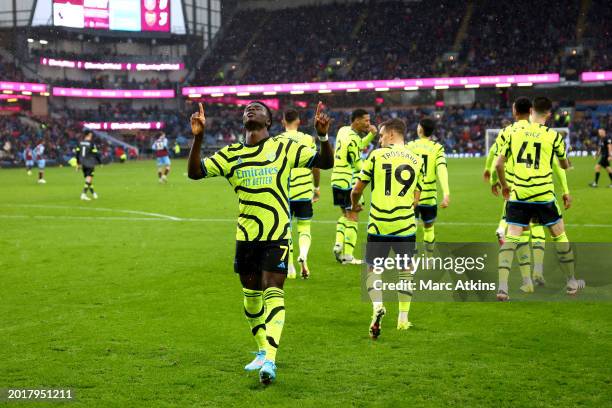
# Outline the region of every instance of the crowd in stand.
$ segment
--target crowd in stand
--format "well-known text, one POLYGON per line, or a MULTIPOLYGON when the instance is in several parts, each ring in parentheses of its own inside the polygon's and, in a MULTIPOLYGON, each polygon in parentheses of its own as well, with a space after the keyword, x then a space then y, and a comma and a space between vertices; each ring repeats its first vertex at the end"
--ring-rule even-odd
POLYGON ((345 79, 379 79, 402 78, 430 76, 433 72, 444 73, 446 68, 439 61, 440 57, 451 49, 462 18, 465 11, 465 3, 449 0, 432 3, 428 2, 391 2, 382 7, 371 7, 364 23, 356 36, 358 47, 351 49, 349 55, 356 61, 345 79))
POLYGON ((14 65, 16 64, 6 61, 0 54, 0 80, 4 81, 8 81, 21 82, 25 81, 23 73, 19 68, 14 65))
MULTIPOLYGON (((54 118, 23 120, 16 116, 0 116, 0 162, 22 162, 21 154, 28 144, 33 147, 41 141, 45 144, 47 158, 61 163, 68 159, 82 134, 81 121, 124 121, 128 120, 149 121, 163 121, 167 124, 164 131, 170 140, 174 141, 185 149, 190 143, 189 115, 188 108, 181 112, 160 109, 157 105, 134 110, 127 104, 103 104, 96 110, 61 109, 62 113, 54 118)), ((461 153, 484 154, 486 129, 501 128, 511 122, 510 110, 493 107, 471 106, 459 107, 408 109, 383 108, 371 113, 373 123, 379 123, 394 116, 404 120, 408 126, 407 140, 416 139, 416 126, 422 116, 431 116, 437 121, 437 128, 434 137, 444 146, 447 153, 461 153)), ((238 107, 224 107, 211 105, 207 107, 207 126, 205 134, 205 147, 215 149, 241 140, 243 134, 242 119, 242 109, 238 107)), ((612 113, 588 109, 578 114, 569 124, 552 122, 550 126, 571 127, 571 149, 593 151, 597 149, 597 128, 612 129, 612 113)), ((139 131, 121 136, 126 142, 136 146, 140 152, 146 154, 150 152, 152 141, 159 131, 139 131)), ((336 129, 350 122, 350 111, 331 111, 336 129)), ((304 110, 302 131, 312 133, 312 112, 304 110)), ((281 112, 276 112, 270 134, 281 133, 281 112)), ((110 159, 113 155, 112 146, 101 142, 103 154, 110 159)), ((333 140, 335 132, 330 133, 333 140)))
MULTIPOLYGON (((45 147, 44 157, 51 163, 64 164, 72 154, 82 135, 82 130, 78 123, 64 119, 60 120, 49 118, 41 119, 29 117, 16 116, 0 116, 0 162, 9 163, 24 163, 23 152, 28 147, 33 148, 41 142, 45 147)), ((109 156, 110 146, 100 140, 99 146, 104 156, 109 156)))
MULTIPOLYGON (((475 0, 469 24, 461 27, 468 10, 464 3, 450 0, 431 2, 397 1, 336 3, 274 10, 238 10, 231 20, 223 26, 212 50, 190 83, 197 85, 401 78, 449 75, 477 75, 560 72, 566 62, 563 57, 564 47, 577 44, 576 28, 581 5, 579 1, 570 1, 560 6, 552 0, 544 0, 537 5, 547 13, 534 13, 527 0, 518 0, 512 3, 475 0), (455 48, 456 37, 463 28, 467 37, 455 48), (456 51, 455 58, 442 57, 449 51, 456 51)), ((0 161, 18 161, 25 146, 45 142, 48 159, 60 161, 68 157, 82 132, 81 121, 116 122, 135 121, 164 122, 166 136, 185 147, 190 141, 189 109, 169 110, 154 105, 136 109, 128 103, 100 103, 96 109, 70 109, 63 106, 50 106, 51 118, 23 120, 16 116, 0 116, 0 161)), ((399 117, 407 121, 409 139, 415 138, 416 124, 423 115, 433 116, 438 122, 436 137, 449 153, 483 153, 485 149, 485 132, 487 128, 500 128, 511 119, 509 109, 496 106, 459 107, 408 109, 383 108, 372 111, 373 123, 379 123, 391 117, 399 117)), ((589 70, 612 69, 612 35, 609 31, 612 9, 604 0, 592 0, 584 26, 584 42, 589 70)), ((210 105, 207 110, 206 146, 213 148, 240 141, 243 133, 241 108, 210 105)), ((571 128, 571 143, 574 150, 595 150, 597 143, 596 134, 599 127, 612 129, 612 115, 587 109, 560 126, 571 128)), ((139 81, 125 77, 114 80, 102 73, 96 73, 91 80, 49 80, 55 86, 114 89, 176 89, 178 84, 160 76, 139 81)), ((32 57, 49 56, 67 59, 101 61, 133 61, 132 56, 117 54, 110 47, 105 54, 73 53, 32 49, 32 57)), ((149 152, 156 131, 141 131, 121 136, 144 153, 149 152)), ((25 81, 23 71, 0 56, 0 80, 25 81)), ((332 112, 337 127, 348 123, 350 112, 332 112)), ((281 133, 280 112, 277 112, 271 134, 281 133)), ((304 116, 304 131, 311 132, 312 111, 304 116)), ((105 151, 112 157, 111 146, 103 144, 105 151)), ((155 56, 155 62, 169 61, 165 57, 155 56)))
POLYGON ((469 26, 467 39, 459 59, 466 62, 464 73, 470 75, 511 74, 555 72, 561 72, 561 56, 565 47, 574 46, 580 3, 579 1, 567 1, 560 7, 558 2, 553 0, 542 0, 537 6, 546 13, 534 13, 530 7, 519 7, 516 2, 478 2, 469 26))
POLYGON ((608 70, 612 69, 612 26, 610 23, 612 20, 612 8, 607 0, 593 0, 588 18, 588 23, 585 27, 585 40, 592 51, 589 55, 589 63, 588 61, 589 70, 595 71, 608 70))
MULTIPOLYGON (((337 80, 384 79, 452 75, 479 75, 563 72, 565 47, 577 46, 576 30, 581 4, 576 0, 564 3, 562 8, 553 0, 544 0, 537 5, 546 13, 533 13, 531 3, 524 0, 509 2, 476 1, 462 42, 455 43, 468 9, 463 2, 445 0, 433 2, 390 1, 382 3, 339 3, 274 10, 239 10, 224 28, 193 82, 200 84, 268 83, 337 80), (243 27, 255 27, 245 31, 243 27)), ((593 66, 598 69, 611 69, 612 42, 608 23, 612 17, 609 5, 601 0, 594 0, 585 23, 587 46, 593 46, 593 66)))
POLYGON ((594 113, 595 111, 590 110, 585 113, 578 120, 574 120, 571 126, 572 135, 571 140, 571 149, 578 150, 596 151, 600 142, 597 136, 597 132, 600 127, 607 130, 609 137, 612 132, 612 113, 609 113, 598 115, 594 113))

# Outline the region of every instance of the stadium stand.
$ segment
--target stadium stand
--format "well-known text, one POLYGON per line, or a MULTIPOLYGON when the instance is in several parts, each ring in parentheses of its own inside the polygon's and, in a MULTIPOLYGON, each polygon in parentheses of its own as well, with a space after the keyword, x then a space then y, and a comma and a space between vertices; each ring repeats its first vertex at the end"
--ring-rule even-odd
MULTIPOLYGON (((566 2, 563 7, 551 0, 546 0, 539 5, 546 13, 533 13, 529 2, 521 1, 511 3, 482 1, 467 2, 474 5, 468 8, 463 2, 441 1, 436 3, 391 1, 377 7, 373 2, 368 8, 352 3, 302 7, 272 11, 257 10, 240 10, 234 16, 197 74, 194 83, 220 84, 293 82, 331 80, 383 79, 448 75, 473 75, 560 72, 565 65, 564 48, 578 44, 577 31, 581 1, 566 2), (255 35, 240 27, 256 26, 255 35)), ((603 1, 593 1, 588 13, 585 40, 587 45, 592 45, 591 59, 596 69, 608 69, 611 43, 606 22, 610 20, 610 8, 603 1)))
MULTIPOLYGON (((383 2, 337 2, 272 10, 237 8, 197 67, 187 64, 188 73, 141 72, 136 75, 105 71, 80 71, 39 65, 41 56, 73 60, 161 63, 196 61, 198 52, 177 53, 158 52, 148 43, 131 55, 108 39, 83 52, 76 52, 74 46, 62 48, 69 39, 47 47, 36 44, 21 52, 16 61, 28 61, 27 69, 10 62, 8 49, 0 49, 0 79, 4 81, 31 81, 66 87, 114 89, 175 89, 178 95, 183 85, 246 84, 445 76, 538 73, 611 69, 612 42, 608 27, 612 12, 606 1, 569 1, 561 7, 551 0, 545 0, 539 4, 547 13, 533 13, 528 1, 518 0, 510 4, 477 0, 463 3, 448 0, 408 2, 394 0, 383 2), (567 47, 576 49, 577 55, 567 55, 567 47)), ((135 104, 130 101, 104 100, 89 104, 63 98, 50 98, 48 116, 38 120, 30 114, 2 117, 1 141, 4 159, 19 160, 18 154, 26 144, 42 138, 48 144, 50 159, 59 161, 68 156, 81 130, 81 122, 164 122, 168 137, 186 147, 189 141, 188 119, 192 106, 174 100, 135 104)), ((337 125, 348 123, 347 113, 355 106, 370 106, 376 124, 393 116, 406 120, 411 138, 419 118, 432 114, 439 122, 436 135, 448 153, 485 153, 484 135, 486 128, 499 128, 509 119, 508 94, 501 91, 499 95, 475 96, 475 101, 446 104, 435 108, 432 102, 403 104, 400 100, 374 108, 374 95, 358 99, 349 94, 334 96, 332 114, 337 125)), ((594 150, 596 145, 596 131, 599 126, 611 127, 611 112, 605 104, 578 107, 570 122, 572 147, 577 150, 594 150)), ((238 141, 242 135, 240 107, 207 104, 206 145, 211 148, 238 141)), ((123 132, 120 136, 146 154, 150 149, 152 131, 123 132)), ((280 132, 280 115, 277 111, 272 132, 280 132)), ((293 99, 280 97, 281 107, 291 106, 293 99)), ((305 125, 311 120, 309 109, 305 109, 305 125)), ((445 99, 439 93, 435 100, 445 99)), ((109 144, 109 159, 113 155, 109 144)))

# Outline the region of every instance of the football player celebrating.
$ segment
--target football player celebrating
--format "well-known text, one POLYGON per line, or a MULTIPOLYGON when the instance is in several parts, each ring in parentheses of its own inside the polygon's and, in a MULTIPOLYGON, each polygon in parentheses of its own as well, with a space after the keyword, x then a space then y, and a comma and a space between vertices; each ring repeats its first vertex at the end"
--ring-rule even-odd
POLYGON ((417 217, 423 222, 423 239, 426 252, 428 256, 432 256, 435 243, 435 239, 434 224, 437 217, 438 198, 437 194, 438 190, 437 185, 439 181, 441 188, 443 197, 439 207, 444 208, 448 208, 450 201, 450 193, 449 189, 447 165, 443 146, 439 143, 431 139, 435 128, 435 122, 432 118, 427 117, 420 119, 417 130, 418 139, 410 142, 407 145, 410 150, 420 155, 423 160, 423 187, 417 209, 417 217))
POLYGON ((322 112, 322 102, 318 104, 315 117, 315 126, 321 145, 320 152, 307 145, 282 136, 273 137, 268 134, 272 123, 272 112, 263 102, 253 101, 244 108, 243 123, 246 132, 244 143, 237 143, 224 147, 210 157, 202 159, 200 153, 206 121, 203 106, 199 103, 199 112, 192 114, 191 125, 194 138, 188 161, 188 176, 194 180, 218 176, 225 177, 238 195, 239 213, 236 234, 236 247, 234 270, 239 276, 243 289, 245 314, 258 347, 256 358, 244 368, 249 371, 259 370, 260 382, 268 384, 276 378, 276 356, 285 320, 284 283, 287 274, 288 252, 288 241, 290 233, 288 188, 291 170, 295 168, 313 168, 330 169, 333 165, 333 151, 328 140, 330 117, 322 112))
MULTIPOLYGON (((505 140, 499 146, 500 154, 496 163, 496 170, 506 203, 506 219, 509 227, 506 239, 499 252, 499 290, 496 298, 501 301, 508 301, 508 279, 514 254, 518 247, 526 246, 529 237, 523 233, 528 230, 531 221, 548 227, 555 245, 560 263, 567 276, 566 292, 571 295, 576 294, 578 290, 584 287, 584 281, 576 279, 574 275, 575 263, 573 252, 567 237, 564 224, 554 191, 552 163, 556 156, 562 169, 569 168, 564 139, 560 134, 540 123, 545 122, 545 118, 531 123, 527 120, 517 121, 507 133, 505 140), (508 159, 513 161, 514 183, 510 186, 505 176, 505 163, 508 159)), ((563 202, 566 210, 571 206, 571 195, 563 194, 563 202)), ((550 109, 539 112, 532 112, 534 117, 550 115, 550 109)), ((519 105, 520 97, 513 105, 519 105)))
MULTIPOLYGON (((369 331, 372 338, 377 339, 381 331, 382 318, 386 313, 380 291, 375 289, 373 267, 376 258, 383 259, 387 257, 392 249, 398 257, 412 257, 415 247, 416 229, 415 206, 418 202, 423 178, 423 159, 404 144, 406 125, 401 119, 389 119, 380 126, 381 147, 372 151, 365 161, 351 194, 351 213, 361 211, 360 199, 367 184, 371 184, 371 197, 366 250, 366 261, 369 266, 368 287, 373 306, 373 313, 369 331)), ((399 311, 397 329, 406 330, 411 326, 408 317, 412 293, 406 290, 398 290, 399 311)), ((408 283, 411 279, 411 269, 406 269, 399 272, 400 281, 408 283)))
POLYGON ((355 109, 351 115, 351 125, 340 128, 336 134, 335 159, 331 179, 334 206, 340 207, 341 215, 336 224, 336 236, 333 251, 337 261, 343 264, 362 264, 361 260, 354 258, 353 254, 357 238, 358 219, 349 219, 348 212, 351 207, 351 189, 362 167, 361 152, 375 139, 377 128, 371 124, 369 113, 363 109, 355 109))
MULTIPOLYGON (((298 259, 302 278, 306 279, 310 277, 310 271, 306 262, 311 244, 311 220, 313 216, 313 203, 317 201, 319 197, 320 172, 318 168, 294 168, 291 172, 289 190, 290 210, 291 218, 296 220, 297 227, 299 252, 298 259)), ((312 136, 299 131, 300 120, 298 111, 294 109, 288 109, 284 114, 282 123, 286 131, 280 135, 309 146, 316 150, 316 143, 312 136)), ((293 239, 289 238, 289 253, 288 278, 294 279, 297 275, 293 261, 293 239)))

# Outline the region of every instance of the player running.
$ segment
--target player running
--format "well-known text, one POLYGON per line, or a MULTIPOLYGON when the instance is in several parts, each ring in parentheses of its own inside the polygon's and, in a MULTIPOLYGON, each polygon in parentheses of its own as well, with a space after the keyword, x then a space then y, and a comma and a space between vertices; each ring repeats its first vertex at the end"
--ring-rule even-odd
POLYGON ((152 149, 155 153, 157 162, 157 168, 159 183, 167 183, 167 177, 170 171, 171 163, 169 153, 168 141, 164 133, 162 131, 159 136, 152 145, 152 149))
POLYGON ((599 155, 597 164, 595 166, 595 177, 593 182, 588 185, 591 187, 597 187, 600 175, 601 168, 605 168, 608 173, 611 183, 608 187, 612 188, 612 168, 610 163, 612 160, 612 138, 606 136, 606 129, 600 128, 598 130, 598 136, 600 140, 599 145, 599 155))
POLYGON ((93 199, 98 199, 98 194, 94 191, 93 182, 94 173, 96 165, 101 163, 101 157, 97 147, 93 141, 93 132, 88 131, 79 145, 74 150, 77 163, 82 169, 83 175, 85 179, 85 183, 80 199, 84 201, 88 201, 92 200, 87 196, 88 190, 91 194, 93 199))
MULTIPOLYGON (((526 245, 528 240, 523 233, 529 228, 529 224, 533 221, 548 227, 555 245, 560 264, 567 274, 566 292, 571 295, 576 294, 578 290, 584 287, 584 281, 574 279, 574 255, 566 234, 564 224, 554 191, 552 164, 554 157, 558 158, 561 167, 566 170, 569 166, 563 137, 553 130, 539 123, 530 123, 524 119, 512 125, 512 131, 507 133, 504 143, 499 145, 500 155, 496 163, 496 170, 504 198, 508 201, 506 207, 506 220, 508 224, 508 233, 499 253, 499 290, 496 298, 501 301, 509 300, 508 291, 508 279, 516 247, 526 245), (509 160, 513 160, 514 183, 510 186, 506 179, 504 165, 509 160)), ((565 210, 571 206, 571 196, 564 194, 563 199, 565 210)), ((519 105, 520 99, 514 105, 519 105)))
MULTIPOLYGON (((415 206, 419 201, 419 195, 422 187, 424 161, 419 155, 409 149, 404 143, 406 124, 398 118, 385 121, 380 128, 380 148, 373 150, 365 161, 351 194, 351 212, 358 212, 362 210, 360 202, 365 187, 371 182, 371 198, 366 251, 366 261, 369 266, 368 277, 368 289, 373 303, 373 313, 369 331, 371 337, 376 340, 381 332, 381 323, 386 311, 382 301, 382 294, 373 287, 374 278, 373 267, 375 258, 386 258, 392 248, 395 255, 412 257, 415 248, 416 234, 415 206)), ((397 330, 406 330, 411 326, 408 317, 412 293, 408 291, 398 291, 399 310, 397 330)), ((411 280, 411 272, 409 268, 398 272, 400 281, 407 282, 411 280)))
POLYGON ((448 179, 447 163, 444 152, 444 147, 439 143, 432 140, 431 138, 435 129, 435 122, 432 118, 426 117, 419 121, 417 128, 418 139, 410 142, 407 145, 410 150, 420 155, 423 160, 423 171, 424 173, 423 184, 418 206, 416 209, 416 217, 423 222, 423 239, 425 246, 425 250, 428 256, 432 256, 435 243, 434 223, 437 216, 437 181, 440 184, 443 197, 440 207, 447 208, 450 202, 450 195, 448 179))
POLYGON ((34 166, 34 153, 32 149, 30 144, 28 143, 25 148, 22 155, 23 155, 23 159, 25 163, 27 171, 27 175, 29 176, 32 174, 31 170, 34 166))
MULTIPOLYGON (((295 218, 297 225, 299 252, 298 261, 301 271, 301 277, 305 279, 309 278, 310 272, 307 262, 308 255, 311 244, 311 220, 313 216, 313 203, 318 201, 320 193, 320 170, 316 168, 294 168, 291 172, 289 187, 289 201, 291 219, 295 218)), ((316 150, 316 144, 314 138, 310 135, 298 131, 300 120, 298 111, 294 109, 288 109, 284 114, 282 122, 285 131, 281 135, 316 150)), ((296 270, 293 261, 293 241, 292 236, 289 240, 289 251, 288 278, 296 279, 296 270)))
POLYGON ((339 129, 336 138, 334 167, 332 172, 331 179, 334 205, 340 207, 341 215, 337 222, 335 243, 333 251, 337 261, 343 264, 362 264, 361 260, 354 258, 353 254, 357 239, 357 232, 358 222, 357 213, 353 213, 350 219, 348 211, 351 207, 351 190, 356 177, 361 169, 362 164, 361 153, 375 138, 377 130, 370 122, 370 116, 366 110, 357 109, 352 112, 350 126, 345 126, 339 129))
POLYGON ((291 169, 296 168, 313 168, 330 169, 333 165, 333 151, 328 140, 330 117, 322 112, 322 102, 318 104, 315 116, 315 128, 321 142, 321 149, 319 153, 310 145, 305 145, 282 136, 271 137, 268 133, 272 123, 272 113, 264 103, 255 101, 248 104, 244 109, 243 122, 246 132, 244 143, 237 143, 224 147, 210 157, 202 159, 200 153, 206 121, 203 106, 199 103, 199 112, 192 115, 191 124, 194 139, 188 159, 188 176, 195 180, 209 177, 224 176, 238 195, 239 206, 234 267, 240 278, 243 289, 245 314, 258 347, 255 359, 244 368, 248 371, 258 370, 261 383, 268 384, 276 378, 275 360, 285 319, 284 291, 283 287, 287 272, 288 239, 290 235, 288 187, 291 169))
POLYGON ((46 161, 44 157, 45 148, 44 144, 41 140, 35 147, 33 151, 35 160, 38 168, 38 184, 44 184, 47 182, 44 178, 44 172, 46 164, 46 161))

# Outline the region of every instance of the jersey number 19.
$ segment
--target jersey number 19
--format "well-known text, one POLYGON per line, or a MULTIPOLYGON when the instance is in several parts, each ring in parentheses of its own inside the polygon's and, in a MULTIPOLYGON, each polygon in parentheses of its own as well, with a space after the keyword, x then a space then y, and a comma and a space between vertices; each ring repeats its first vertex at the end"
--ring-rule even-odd
POLYGON ((382 166, 385 171, 385 195, 390 197, 391 193, 391 186, 392 172, 394 174, 395 180, 403 186, 402 190, 397 194, 402 198, 410 188, 414 181, 415 177, 415 171, 411 166, 404 164, 397 167, 394 172, 393 172, 391 164, 387 163, 382 165, 382 166), (409 173, 409 177, 406 179, 402 177, 403 170, 407 170, 409 173))

